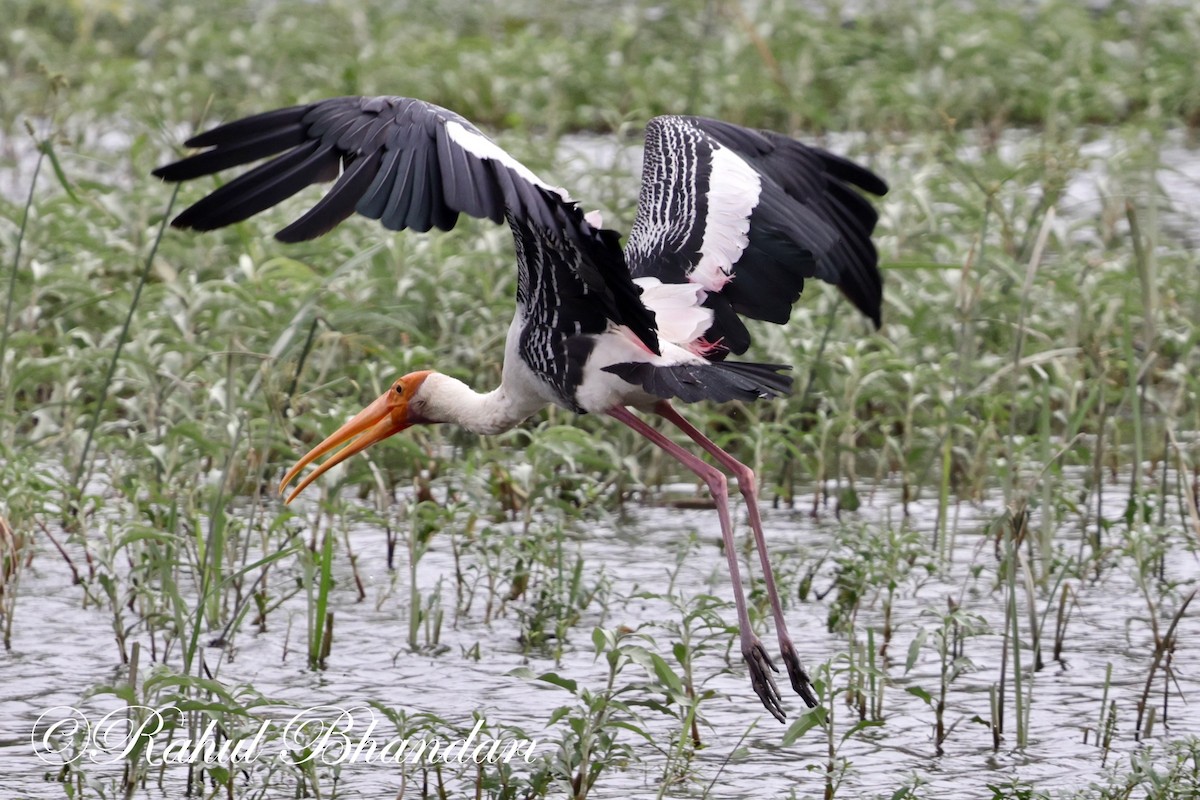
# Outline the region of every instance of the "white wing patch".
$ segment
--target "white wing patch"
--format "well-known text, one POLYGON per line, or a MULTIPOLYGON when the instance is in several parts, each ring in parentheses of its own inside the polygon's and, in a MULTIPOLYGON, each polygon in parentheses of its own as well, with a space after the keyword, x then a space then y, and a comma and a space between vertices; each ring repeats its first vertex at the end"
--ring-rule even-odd
POLYGON ((713 148, 707 200, 707 214, 704 224, 704 234, 701 246, 701 259, 688 276, 690 280, 713 292, 719 292, 729 280, 733 267, 748 245, 751 213, 758 203, 761 189, 760 175, 736 154, 723 147, 713 148))
POLYGON ((697 340, 712 326, 714 312, 701 306, 707 290, 698 283, 664 283, 655 277, 643 277, 633 280, 642 289, 641 300, 654 313, 659 336, 661 340, 685 346, 697 340))
POLYGON ((467 128, 457 121, 450 120, 445 123, 445 130, 451 141, 472 155, 482 160, 493 160, 517 173, 520 177, 528 182, 553 192, 567 201, 571 200, 564 188, 553 186, 543 181, 527 167, 518 161, 487 137, 467 128))

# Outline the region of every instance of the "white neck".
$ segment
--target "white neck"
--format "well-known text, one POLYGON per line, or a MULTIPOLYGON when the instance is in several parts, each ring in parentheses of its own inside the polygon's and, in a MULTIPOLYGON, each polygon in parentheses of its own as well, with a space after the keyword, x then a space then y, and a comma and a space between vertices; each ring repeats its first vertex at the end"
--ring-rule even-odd
POLYGON ((457 379, 435 372, 424 381, 416 397, 425 402, 417 411, 430 422, 443 422, 455 424, 473 432, 487 435, 501 433, 514 427, 545 406, 546 402, 538 398, 514 396, 503 384, 493 391, 481 394, 457 379))

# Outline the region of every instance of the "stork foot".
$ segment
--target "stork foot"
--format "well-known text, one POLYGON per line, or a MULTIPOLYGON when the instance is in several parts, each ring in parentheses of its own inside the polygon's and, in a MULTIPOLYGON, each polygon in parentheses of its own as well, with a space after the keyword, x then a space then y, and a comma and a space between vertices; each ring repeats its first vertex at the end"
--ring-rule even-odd
POLYGON ((790 640, 781 643, 781 654, 786 666, 793 690, 801 697, 808 708, 815 708, 819 704, 811 683, 811 679, 801 663, 793 645, 790 640))
POLYGON ((771 671, 778 672, 777 668, 771 661, 761 641, 754 636, 748 645, 743 647, 743 654, 749 669, 754 690, 767 710, 781 723, 786 722, 786 716, 783 710, 780 696, 771 671))

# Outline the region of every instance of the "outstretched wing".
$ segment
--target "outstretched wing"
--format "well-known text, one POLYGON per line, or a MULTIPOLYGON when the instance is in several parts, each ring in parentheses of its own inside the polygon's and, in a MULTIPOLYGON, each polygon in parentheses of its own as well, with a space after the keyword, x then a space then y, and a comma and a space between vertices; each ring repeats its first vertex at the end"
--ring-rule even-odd
MULTIPOLYGON (((189 180, 271 156, 275 157, 237 177, 182 212, 172 223, 175 227, 210 230, 236 223, 279 203, 315 182, 337 181, 315 206, 275 235, 283 242, 305 241, 323 235, 355 212, 380 221, 388 230, 452 229, 461 213, 498 222, 508 217, 517 236, 534 235, 573 254, 571 259, 548 259, 522 266, 520 291, 530 295, 529 282, 539 269, 553 268, 571 273, 562 277, 581 283, 611 321, 629 326, 650 349, 658 351, 653 314, 642 304, 612 232, 594 229, 564 191, 543 181, 458 114, 418 99, 386 97, 343 97, 263 113, 222 125, 186 141, 187 146, 210 149, 155 170, 153 174, 167 181, 189 180)), ((553 285, 549 277, 538 285, 553 285)))
POLYGON ((854 304, 878 326, 882 294, 877 252, 870 238, 878 217, 873 205, 852 186, 880 196, 888 191, 884 181, 861 165, 770 131, 757 131, 715 120, 686 116, 665 116, 652 119, 647 126, 642 184, 636 218, 626 246, 626 258, 634 278, 651 277, 667 283, 697 283, 705 289, 704 305, 713 311, 713 323, 701 342, 715 358, 746 351, 751 337, 738 315, 778 323, 786 322, 807 278, 818 278, 838 286, 854 304))

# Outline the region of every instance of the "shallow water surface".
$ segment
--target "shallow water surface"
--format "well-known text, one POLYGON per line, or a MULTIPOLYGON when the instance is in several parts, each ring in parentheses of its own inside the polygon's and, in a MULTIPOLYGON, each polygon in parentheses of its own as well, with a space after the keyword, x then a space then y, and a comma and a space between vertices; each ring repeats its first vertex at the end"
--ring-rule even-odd
MULTIPOLYGON (((1092 581, 1068 580, 1075 595, 1061 663, 1049 658, 1041 671, 1030 671, 1029 641, 1023 641, 1025 687, 1030 708, 1027 747, 1017 748, 1010 672, 1003 743, 994 753, 990 729, 976 720, 991 719, 989 692, 1000 679, 1004 618, 991 523, 1004 509, 999 497, 952 507, 950 562, 941 570, 911 569, 895 589, 882 725, 846 739, 837 754, 847 768, 838 797, 886 797, 917 775, 925 797, 992 798, 991 786, 1023 781, 1046 793, 1082 789, 1101 776, 1103 753, 1094 743, 1104 695, 1116 706, 1117 724, 1106 763, 1122 765, 1141 747, 1132 731, 1153 648, 1147 603, 1128 558, 1119 555, 1092 581), (952 729, 939 758, 933 740, 934 714, 909 688, 937 694, 941 665, 930 638, 906 671, 908 647, 921 629, 934 629, 950 600, 983 619, 982 632, 966 638, 964 655, 972 664, 951 683, 945 719, 952 729)), ((590 577, 602 570, 613 584, 607 605, 587 607, 557 663, 548 655, 523 656, 513 602, 507 614, 485 624, 480 606, 454 620, 454 558, 449 537, 436 536, 417 573, 422 594, 441 590, 446 615, 439 653, 410 651, 407 646, 407 565, 393 575, 384 568, 384 533, 366 525, 348 531, 368 597, 356 603, 347 560, 339 559, 332 605, 336 620, 334 646, 325 671, 307 670, 303 651, 306 604, 300 593, 274 614, 266 632, 235 635, 231 648, 205 648, 207 669, 227 688, 247 684, 273 701, 266 714, 285 717, 312 706, 364 707, 373 702, 412 712, 427 711, 469 728, 472 713, 482 710, 493 724, 518 726, 542 748, 553 749, 559 734, 543 727, 555 708, 572 703, 566 691, 508 674, 517 667, 558 674, 599 691, 607 673, 588 640, 592 625, 646 627, 669 659, 671 636, 662 625, 680 616, 662 597, 682 543, 696 535, 700 542, 674 577, 674 587, 683 598, 708 593, 730 600, 713 510, 631 505, 615 524, 573 530, 565 547, 578 549, 590 577), (475 647, 483 656, 477 661, 462 656, 475 647)), ((42 779, 48 768, 31 750, 30 732, 39 716, 52 706, 120 707, 111 694, 82 702, 88 686, 126 681, 113 640, 111 612, 83 606, 64 561, 42 551, 23 576, 12 651, 0 658, 0 776, 23 797, 62 797, 63 787, 42 779)), ((828 743, 818 729, 784 747, 785 729, 768 716, 753 695, 740 660, 709 647, 695 665, 696 680, 719 695, 702 704, 701 748, 677 794, 699 797, 711 781, 710 797, 822 796, 828 743)), ((826 558, 853 527, 882 532, 912 529, 927 543, 938 511, 935 498, 911 502, 906 518, 893 487, 859 488, 867 502, 856 514, 810 516, 808 499, 796 502, 803 510, 764 510, 777 571, 794 573, 822 560, 806 603, 788 595, 791 633, 810 668, 847 649, 846 637, 829 633, 826 622, 833 600, 834 563, 826 558)), ((1188 707, 1200 700, 1200 636, 1194 635, 1194 614, 1182 622, 1169 694, 1169 730, 1162 726, 1163 678, 1156 678, 1152 698, 1160 714, 1148 743, 1200 735, 1200 718, 1188 707)), ((626 769, 606 768, 591 797, 654 796, 664 768, 663 753, 678 732, 666 717, 647 712, 642 722, 655 742, 627 734, 633 758, 626 769)), ((396 767, 373 763, 344 765, 337 784, 337 797, 392 797, 402 784, 396 767)), ((1194 587, 1198 573, 1194 547, 1179 541, 1168 547, 1164 581, 1194 587)), ((872 627, 880 643, 882 591, 864 603, 858 622, 859 639, 872 627)), ((146 796, 176 797, 185 787, 186 768, 174 765, 146 796)), ((1067 520, 1055 534, 1055 551, 1064 558, 1078 551, 1080 522, 1067 520)), ((857 719, 840 699, 834 703, 835 744, 857 719)), ((1035 611, 1048 616, 1046 638, 1053 636, 1053 591, 1038 589, 1035 611)), ((1105 516, 1118 518, 1126 498, 1111 490, 1105 516)), ((784 704, 793 720, 803 706, 787 689, 784 704)), ((759 630, 770 652, 777 651, 772 630, 759 630)), ((1159 624, 1174 614, 1168 591, 1159 624)), ((743 569, 754 575, 753 554, 743 553, 743 569)), ((1018 607, 1026 614, 1024 589, 1018 589, 1018 607)), ((622 677, 637 677, 632 665, 622 677)))
MULTIPOLYGON (((1156 717, 1149 736, 1139 743, 1134 728, 1156 641, 1200 576, 1194 532, 1174 496, 1159 525, 1130 527, 1123 522, 1129 478, 1126 474, 1105 492, 1102 568, 1065 581, 1073 598, 1060 662, 1050 656, 1061 590, 1055 570, 1046 585, 1017 581, 1023 690, 1028 713, 1027 744, 1018 747, 1011 653, 1008 660, 1003 739, 993 750, 991 697, 1004 669, 1006 583, 996 551, 995 524, 1006 510, 999 494, 950 506, 943 560, 933 545, 939 502, 929 495, 903 505, 896 485, 857 486, 864 506, 839 518, 828 503, 813 517, 811 494, 790 508, 763 508, 775 566, 783 578, 790 631, 810 670, 832 660, 834 686, 848 682, 847 652, 864 653, 869 630, 882 645, 888 580, 894 578, 890 643, 880 662, 883 723, 842 739, 858 719, 840 693, 831 705, 841 797, 885 797, 919 779, 918 797, 993 798, 992 787, 1024 782, 1040 792, 1066 794, 1102 780, 1106 767, 1128 771, 1131 756, 1200 733, 1200 641, 1194 604, 1180 624, 1169 685, 1159 672, 1150 689, 1156 717), (828 623, 839 599, 838 564, 871 567, 887 548, 856 557, 849 540, 880 541, 912 534, 915 556, 870 582, 858 609, 853 641, 828 623), (944 753, 937 754, 934 711, 923 697, 937 697, 943 669, 934 636, 950 603, 978 618, 946 697, 944 753), (1035 622, 1043 631, 1043 668, 1032 669, 1029 598, 1035 622), (1106 697, 1116 719, 1108 752, 1096 745, 1106 697), (1166 560, 1138 561, 1136 544, 1161 546, 1166 560), (813 571, 812 587, 801 596, 799 577, 813 571)), ((679 598, 716 595, 726 624, 734 619, 716 515, 712 509, 628 504, 622 514, 593 524, 569 518, 562 548, 585 565, 585 582, 609 581, 603 600, 587 604, 563 641, 527 652, 518 637, 529 596, 508 602, 505 613, 485 621, 482 600, 456 615, 455 574, 465 567, 471 580, 485 569, 480 563, 455 561, 462 530, 435 535, 415 574, 420 596, 439 594, 445 614, 438 650, 408 648, 410 578, 401 546, 394 574, 385 567, 385 534, 377 525, 355 524, 339 539, 330 609, 337 624, 326 670, 308 670, 304 650, 309 605, 302 591, 271 612, 261 633, 246 622, 225 647, 202 648, 206 672, 224 687, 270 699, 256 714, 279 720, 320 705, 327 719, 340 707, 380 706, 435 714, 467 731, 478 711, 496 726, 515 726, 537 742, 540 754, 553 752, 564 723, 546 727, 556 708, 576 703, 563 689, 510 674, 515 669, 554 673, 598 692, 604 687, 606 666, 591 647, 593 627, 634 629, 654 637, 656 653, 669 660, 680 611, 665 598, 669 584, 679 598), (358 603, 345 548, 355 553, 366 597, 358 603), (693 536, 698 541, 677 569, 676 559, 693 536)), ((64 797, 64 787, 44 778, 55 770, 34 752, 30 734, 41 714, 56 706, 85 708, 92 719, 123 704, 109 692, 86 697, 93 687, 126 683, 110 610, 91 604, 49 542, 39 542, 36 555, 21 575, 11 652, 0 654, 0 786, 20 797, 64 797)), ((719 797, 823 797, 831 741, 817 728, 791 744, 755 698, 736 649, 702 647, 693 668, 697 684, 717 695, 701 703, 700 748, 669 795, 719 797)), ((1130 195, 1157 214, 1175 242, 1197 243, 1200 155, 1174 134, 1144 169, 1119 165, 1137 157, 1129 144, 1102 134, 1081 149, 1088 166, 1074 173, 1056 210, 1064 225, 1082 221, 1074 235, 1096 235, 1100 205, 1130 195)), ((640 146, 582 136, 564 138, 557 154, 573 194, 593 206, 626 211, 637 190, 640 146)), ((621 730, 631 758, 603 770, 591 798, 655 797, 678 729, 675 720, 637 705, 648 739, 621 730)), ((399 769, 379 764, 351 764, 338 772, 337 797, 395 796, 404 784, 399 769)), ((1054 561, 1093 556, 1094 508, 1062 514, 1052 522, 1054 561)), ((9 145, 12 169, 0 167, 0 195, 19 200, 26 193, 32 148, 9 145)), ((153 777, 146 796, 177 797, 186 789, 187 769, 171 766, 153 777)), ((143 684, 155 655, 139 617, 131 611, 118 621, 140 645, 143 684)), ((998 143, 1001 157, 1014 161, 1037 150, 1036 136, 1019 132, 998 143)), ((889 152, 901 180, 931 145, 916 141, 889 152)), ((294 565, 272 576, 275 598, 300 578, 294 565)), ((120 766, 88 768, 101 789, 120 777, 120 766)), ((803 703, 781 684, 790 721, 799 718, 803 703)), ((126 527, 125 519, 98 519, 89 535, 126 527)), ((84 552, 60 530, 51 529, 78 564, 84 552)), ((625 699, 661 703, 663 693, 642 689, 625 699)), ((858 149, 861 137, 827 142, 838 152, 858 149)), ((100 151, 123 152, 127 144, 118 138, 95 144, 100 151)), ((742 551, 744 576, 758 575, 757 558, 742 551)), ((777 652, 773 631, 763 622, 759 632, 770 653, 777 652)), ((318 512, 306 498, 297 505, 311 525, 318 512)), ((641 666, 630 665, 619 681, 636 684, 641 666)), ((1079 472, 1065 479, 1082 490, 1088 479, 1079 472)), ((1028 550, 1030 575, 1044 571, 1028 550)), ((606 219, 606 224, 626 229, 630 220, 606 219)), ((165 660, 178 667, 178 643, 165 660)), ((1042 529, 1035 509, 1030 536, 1042 529)), ((694 494, 687 484, 671 494, 694 494)))

